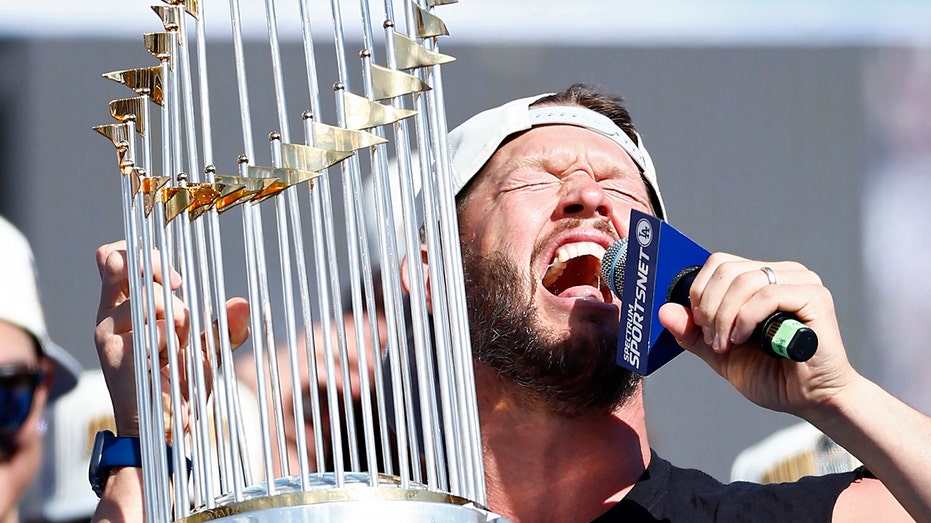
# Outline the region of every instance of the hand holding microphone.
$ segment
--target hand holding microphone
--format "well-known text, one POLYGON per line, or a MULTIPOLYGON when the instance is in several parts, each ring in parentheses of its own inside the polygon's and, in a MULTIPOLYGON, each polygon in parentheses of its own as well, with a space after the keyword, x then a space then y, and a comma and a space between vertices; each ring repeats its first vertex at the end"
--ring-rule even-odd
MULTIPOLYGON (((690 308, 689 292, 695 277, 708 260, 710 253, 663 220, 635 209, 631 211, 630 227, 627 240, 618 240, 608 248, 602 260, 602 280, 622 300, 616 363, 641 375, 649 375, 683 351, 670 332, 663 327, 658 317, 658 310, 667 302, 678 303, 690 308)), ((767 354, 796 361, 806 361, 815 353, 818 343, 816 333, 790 313, 777 311, 757 326, 751 337, 767 354)), ((776 277, 764 269, 771 282, 776 277)))
MULTIPOLYGON (((806 361, 812 357, 817 349, 818 341, 816 333, 799 320, 794 314, 780 311, 776 311, 759 324, 754 331, 751 339, 758 344, 763 351, 775 357, 780 357, 800 362, 806 361)), ((619 239, 607 249, 602 261, 602 279, 617 296, 623 298, 628 246, 627 239, 619 239)), ((671 280, 664 301, 690 307, 689 292, 692 284, 701 267, 697 265, 683 267, 671 280)), ((765 273, 771 284, 776 284, 775 276, 771 268, 762 266, 761 270, 765 273)))

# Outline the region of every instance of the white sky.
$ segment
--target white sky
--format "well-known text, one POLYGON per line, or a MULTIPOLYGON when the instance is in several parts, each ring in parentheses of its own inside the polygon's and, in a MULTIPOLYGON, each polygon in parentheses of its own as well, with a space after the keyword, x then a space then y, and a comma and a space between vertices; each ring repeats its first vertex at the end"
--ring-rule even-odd
MULTIPOLYGON (((634 2, 627 0, 462 0, 457 4, 437 7, 434 12, 444 20, 456 41, 573 41, 586 44, 601 42, 643 44, 791 43, 798 42, 844 45, 870 43, 903 43, 931 45, 931 2, 924 0, 743 0, 654 0, 634 2)), ((155 0, 0 0, 0 36, 53 36, 57 37, 96 36, 133 37, 143 32, 160 30, 157 19, 147 6, 161 3, 155 0)), ((265 36, 264 0, 240 0, 246 34, 265 36)), ((277 0, 281 38, 297 38, 298 3, 293 0, 277 0)), ((201 0, 205 5, 209 29, 211 20, 223 20, 222 27, 226 27, 229 2, 225 0, 201 0)), ((345 32, 352 39, 358 23, 358 2, 342 0, 345 32)), ((329 1, 312 0, 315 30, 326 29, 330 19, 329 1)), ((371 1, 374 11, 379 11, 383 2, 371 1)), ((396 0, 396 10, 400 11, 402 3, 396 0)))

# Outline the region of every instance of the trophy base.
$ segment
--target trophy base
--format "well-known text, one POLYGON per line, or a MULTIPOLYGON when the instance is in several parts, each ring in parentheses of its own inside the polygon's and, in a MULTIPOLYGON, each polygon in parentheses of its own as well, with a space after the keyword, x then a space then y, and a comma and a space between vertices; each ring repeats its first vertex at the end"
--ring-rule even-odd
POLYGON ((185 523, 217 522, 228 523, 302 523, 307 521, 344 523, 381 521, 471 523, 507 523, 505 519, 482 508, 466 499, 446 493, 433 491, 416 484, 402 488, 397 477, 380 475, 375 486, 367 473, 344 473, 342 486, 338 486, 335 473, 311 474, 302 485, 300 476, 276 479, 272 493, 263 485, 246 489, 241 500, 237 501, 230 496, 219 499, 215 507, 202 509, 178 521, 185 523))

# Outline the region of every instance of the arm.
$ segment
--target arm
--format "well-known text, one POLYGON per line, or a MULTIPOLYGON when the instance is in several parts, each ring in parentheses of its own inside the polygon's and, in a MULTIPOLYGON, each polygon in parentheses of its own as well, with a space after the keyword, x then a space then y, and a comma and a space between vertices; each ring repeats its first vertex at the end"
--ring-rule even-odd
MULTIPOLYGON (((794 262, 765 263, 723 254, 713 254, 698 275, 690 291, 691 309, 673 304, 664 304, 659 317, 684 348, 696 354, 750 400, 764 407, 797 415, 809 421, 861 460, 915 519, 931 520, 931 419, 912 409, 857 373, 848 362, 836 318, 832 296, 815 273, 794 262), (793 312, 819 335, 818 352, 804 364, 773 358, 747 343, 755 326, 775 310, 793 312), (775 272, 778 283, 772 286, 760 267, 769 265, 775 272)), ((866 491, 865 485, 855 484, 850 487, 866 491)))
MULTIPOLYGON (((101 280, 101 294, 94 334, 99 360, 110 394, 118 436, 139 436, 133 360, 132 330, 125 246, 125 241, 102 246, 97 250, 96 257, 101 280)), ((143 521, 142 475, 140 468, 118 467, 111 470, 92 521, 143 521)), ((227 303, 230 325, 230 340, 234 346, 240 345, 248 337, 248 306, 244 299, 234 298, 227 303)), ((153 260, 155 281, 157 285, 156 296, 162 295, 159 285, 166 283, 176 290, 182 284, 180 275, 171 270, 166 280, 155 256, 153 260)), ((187 338, 187 316, 184 304, 176 299, 171 303, 179 339, 187 338)), ((159 299, 156 306, 157 322, 164 318, 165 304, 159 299)), ((163 363, 167 365, 167 357, 163 363)))

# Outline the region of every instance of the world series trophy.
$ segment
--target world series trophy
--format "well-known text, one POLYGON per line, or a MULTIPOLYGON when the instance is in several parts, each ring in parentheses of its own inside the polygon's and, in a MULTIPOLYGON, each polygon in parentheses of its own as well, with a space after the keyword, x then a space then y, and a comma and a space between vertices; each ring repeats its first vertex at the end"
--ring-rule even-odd
POLYGON ((329 17, 318 35, 310 0, 297 0, 307 91, 299 112, 290 111, 285 95, 277 1, 264 1, 272 74, 248 78, 240 0, 230 0, 228 9, 242 137, 241 152, 236 158, 214 158, 205 8, 218 8, 204 0, 167 0, 152 7, 164 30, 143 34, 143 44, 155 59, 147 65, 103 74, 133 90, 135 96, 111 101, 109 111, 115 122, 94 127, 117 148, 127 256, 146 519, 150 521, 502 521, 487 508, 454 198, 450 185, 441 65, 453 59, 436 48, 447 29, 433 8, 456 0, 402 1, 386 0, 377 14, 368 0, 357 1, 361 24, 360 81, 351 88, 342 10, 351 2, 327 0, 329 17), (241 349, 233 346, 229 337, 227 237, 220 232, 234 227, 244 256, 250 335, 241 349), (256 80, 273 84, 278 127, 269 130, 268 164, 262 165, 254 146, 249 87, 256 80), (323 72, 316 64, 321 33, 332 39, 337 70, 323 72), (158 268, 175 267, 184 281, 177 290, 154 283, 158 268), (189 313, 189 333, 182 335, 171 307, 156 307, 182 298, 189 313), (332 85, 335 115, 326 122, 319 86, 332 85), (412 256, 408 291, 401 290, 401 258, 412 256), (418 262, 425 243, 429 270, 425 276, 418 262), (303 130, 302 138, 290 137, 290 124, 303 130), (246 351, 254 364, 236 367, 246 351), (330 188, 342 193, 341 207, 335 204, 330 188))

